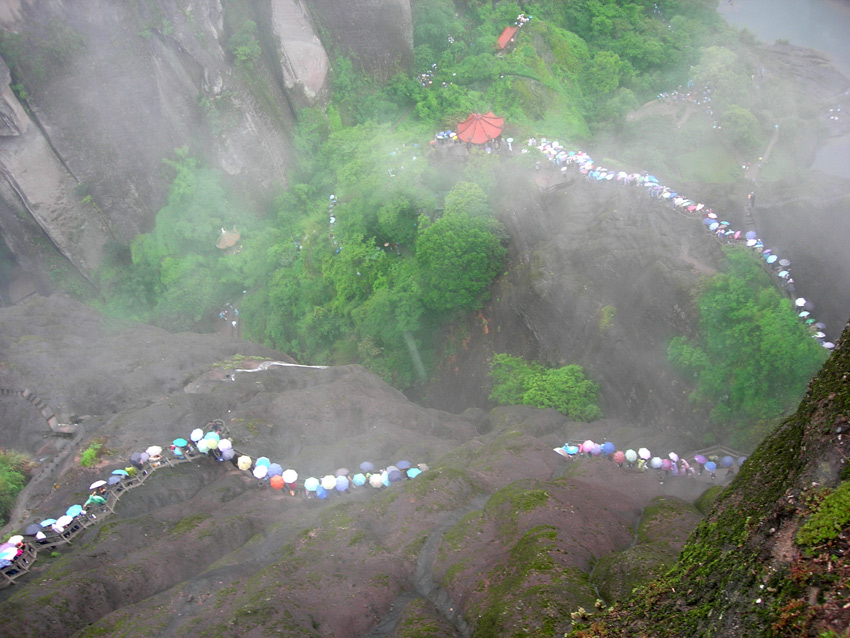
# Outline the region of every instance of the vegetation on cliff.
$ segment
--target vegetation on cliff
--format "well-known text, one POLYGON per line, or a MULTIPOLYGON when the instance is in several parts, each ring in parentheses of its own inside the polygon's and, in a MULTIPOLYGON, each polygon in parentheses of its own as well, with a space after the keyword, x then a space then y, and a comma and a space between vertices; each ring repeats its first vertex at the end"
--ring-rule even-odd
POLYGON ((585 377, 583 368, 577 365, 570 365, 555 369, 546 367, 534 362, 528 362, 519 357, 503 354, 495 354, 491 363, 490 376, 494 381, 490 398, 503 405, 529 405, 541 408, 553 408, 575 421, 592 421, 601 417, 602 413, 596 402, 599 389, 598 384, 585 377))
POLYGON ((777 425, 779 419, 798 404, 808 382, 829 355, 811 336, 809 328, 798 319, 790 301, 781 295, 755 256, 745 249, 731 247, 726 250, 727 271, 708 279, 696 299, 699 312, 699 336, 693 340, 683 337, 674 338, 667 349, 670 360, 685 377, 695 380, 695 388, 691 397, 695 404, 709 406, 712 428, 704 434, 707 443, 726 441, 741 449, 750 449, 777 425))
POLYGON ((747 460, 730 486, 719 495, 712 512, 691 537, 673 571, 635 592, 631 598, 608 613, 584 623, 571 634, 577 638, 649 635, 662 637, 732 635, 761 636, 838 636, 850 623, 850 609, 845 605, 850 591, 850 568, 846 559, 850 546, 850 519, 830 516, 838 502, 846 501, 850 440, 846 435, 850 401, 847 379, 850 374, 850 351, 846 345, 850 332, 847 328, 836 350, 810 385, 798 409, 770 434, 747 460))

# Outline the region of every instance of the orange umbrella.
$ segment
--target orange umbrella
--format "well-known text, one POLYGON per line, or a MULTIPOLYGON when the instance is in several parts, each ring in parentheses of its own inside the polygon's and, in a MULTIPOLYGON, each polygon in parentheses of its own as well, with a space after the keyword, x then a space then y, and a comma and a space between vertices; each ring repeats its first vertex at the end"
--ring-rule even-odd
POLYGON ((277 475, 270 478, 270 484, 273 489, 279 490, 283 488, 284 482, 282 476, 277 475))
POLYGON ((465 121, 458 124, 458 138, 464 141, 475 144, 482 144, 501 135, 504 124, 504 118, 495 115, 489 110, 486 114, 474 113, 469 116, 465 121))

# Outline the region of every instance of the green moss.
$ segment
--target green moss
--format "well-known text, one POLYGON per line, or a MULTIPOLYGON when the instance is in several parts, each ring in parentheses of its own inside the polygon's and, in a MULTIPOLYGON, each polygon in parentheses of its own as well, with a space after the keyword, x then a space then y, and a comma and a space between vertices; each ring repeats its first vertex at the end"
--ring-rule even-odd
POLYGON ((843 481, 838 488, 823 499, 813 513, 799 530, 797 536, 797 542, 801 545, 812 547, 823 544, 838 537, 839 533, 850 523, 850 481, 843 481))
POLYGON ((183 518, 175 524, 170 533, 174 535, 180 535, 188 533, 193 530, 203 522, 211 517, 211 515, 206 513, 198 513, 183 518))
POLYGON ((708 515, 719 495, 723 490, 723 486, 715 485, 704 491, 697 499, 694 504, 697 509, 704 515, 708 515))

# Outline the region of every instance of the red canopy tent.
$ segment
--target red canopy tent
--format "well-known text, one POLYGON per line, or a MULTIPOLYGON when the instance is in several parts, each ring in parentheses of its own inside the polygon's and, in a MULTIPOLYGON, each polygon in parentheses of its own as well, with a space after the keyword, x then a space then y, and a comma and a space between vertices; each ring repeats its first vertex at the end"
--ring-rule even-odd
POLYGON ((465 121, 458 124, 457 131, 458 138, 466 142, 476 144, 482 144, 501 135, 504 124, 504 117, 498 117, 489 110, 486 114, 472 113, 465 121))
POLYGON ((505 28, 498 38, 497 41, 497 46, 499 50, 504 49, 512 39, 516 33, 519 27, 515 26, 510 26, 505 28))

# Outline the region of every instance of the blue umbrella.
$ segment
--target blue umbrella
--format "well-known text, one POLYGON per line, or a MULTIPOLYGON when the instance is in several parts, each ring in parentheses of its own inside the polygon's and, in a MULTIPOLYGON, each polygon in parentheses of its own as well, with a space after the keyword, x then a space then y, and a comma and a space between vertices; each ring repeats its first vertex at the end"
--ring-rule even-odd
POLYGON ((610 442, 605 442, 602 446, 602 454, 605 455, 612 454, 616 450, 616 446, 610 442))
POLYGON ((360 473, 356 473, 352 478, 352 482, 355 487, 360 487, 366 484, 366 479, 365 474, 360 473))
POLYGON ((721 466, 725 468, 731 467, 734 463, 734 460, 732 456, 727 455, 721 458, 721 466))
POLYGON ((188 443, 185 438, 178 438, 174 440, 173 439, 172 444, 176 447, 185 447, 189 444, 188 443))
POLYGON ((572 456, 578 454, 580 448, 576 445, 570 444, 567 444, 564 449, 566 450, 567 454, 572 456))
POLYGON ((328 495, 328 494, 325 488, 324 488, 320 485, 318 485, 315 491, 316 492, 316 496, 320 499, 326 499, 328 495))
POLYGON ((115 475, 125 476, 129 476, 129 474, 126 470, 122 469, 117 469, 112 471, 112 474, 115 475))
POLYGON ((115 485, 119 483, 122 479, 122 477, 117 475, 114 475, 109 477, 107 481, 108 485, 115 485))
POLYGON ((412 465, 409 461, 405 460, 404 460, 397 462, 396 467, 401 470, 405 470, 409 469, 412 465))
POLYGON ((278 475, 282 475, 283 469, 281 465, 277 463, 271 463, 268 467, 268 471, 267 475, 270 477, 278 475))
POLYGON ((66 515, 69 516, 74 517, 78 515, 83 511, 83 506, 76 504, 69 507, 66 511, 66 515))
POLYGON ((266 467, 270 466, 271 462, 267 457, 260 457, 255 461, 255 465, 260 466, 266 466, 266 467))
POLYGON ((777 261, 778 257, 775 255, 769 255, 766 259, 767 264, 771 264, 777 261))
POLYGON ((707 226, 709 226, 716 221, 708 217, 704 217, 702 223, 707 226))
POLYGON ((752 231, 747 231, 745 235, 745 238, 749 240, 751 239, 755 239, 757 238, 757 234, 756 232, 751 230, 752 231))
POLYGON ((712 461, 709 461, 705 463, 705 469, 710 472, 714 472, 717 468, 716 463, 712 461))
POLYGON ((56 519, 52 518, 49 518, 44 520, 39 523, 41 527, 47 527, 55 523, 56 523, 56 519))
POLYGON ((360 467, 361 471, 366 472, 371 472, 375 469, 373 463, 366 461, 365 461, 360 464, 360 467))
POLYGON ((387 473, 387 477, 390 482, 397 482, 403 478, 402 472, 397 467, 387 473))
POLYGON ((737 461, 737 465, 740 466, 746 461, 748 457, 744 456, 740 456, 742 457, 738 457, 737 461))
POLYGON ((414 478, 423 472, 418 468, 412 468, 408 470, 407 469, 407 474, 408 478, 414 478))
POLYGON ((654 183, 658 183, 658 179, 655 176, 649 175, 646 178, 646 180, 654 183))
POLYGON ((345 476, 336 476, 336 484, 335 489, 339 492, 343 492, 347 490, 350 483, 349 479, 345 476))

